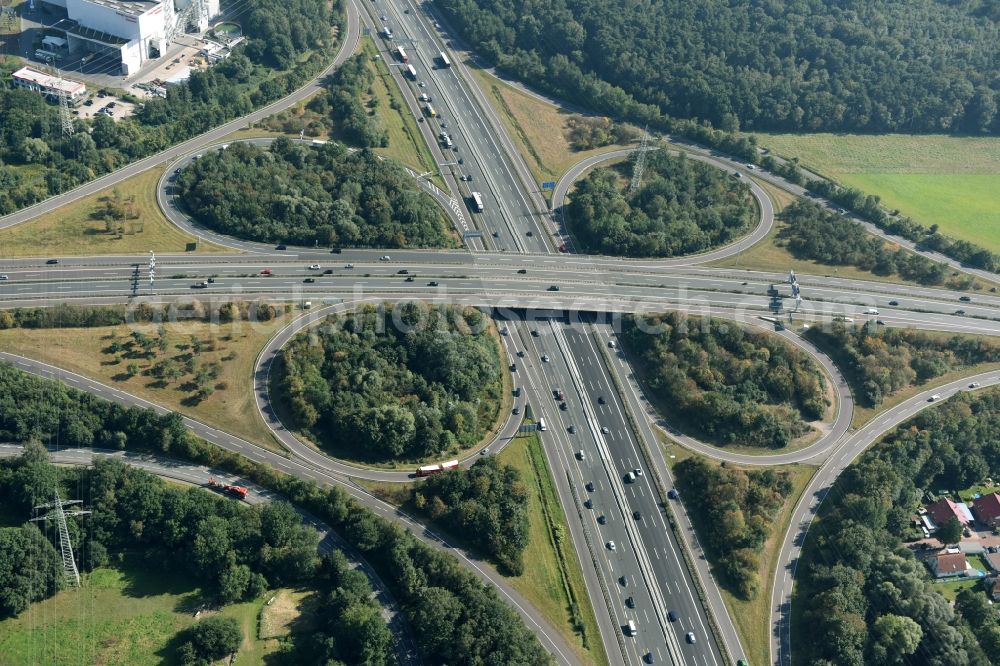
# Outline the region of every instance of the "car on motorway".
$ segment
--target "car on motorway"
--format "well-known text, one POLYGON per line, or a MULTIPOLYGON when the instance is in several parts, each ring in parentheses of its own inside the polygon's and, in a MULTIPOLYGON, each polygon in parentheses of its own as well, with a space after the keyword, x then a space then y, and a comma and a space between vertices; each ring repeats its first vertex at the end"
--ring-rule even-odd
MULTIPOLYGON (((598 523, 602 525, 606 524, 607 520, 605 514, 600 514, 597 519, 598 523)), ((626 583, 622 582, 623 586, 626 583)))
POLYGON ((521 358, 523 358, 525 354, 524 350, 518 350, 516 355, 521 358))
POLYGON ((614 541, 608 541, 606 544, 607 549, 612 551, 616 551, 616 545, 614 541))
POLYGON ((960 301, 965 302, 971 302, 972 298, 969 296, 964 295, 959 298, 960 301))
POLYGON ((601 428, 601 432, 604 434, 610 434, 610 431, 608 427, 606 426, 602 426, 601 428))
POLYGON ((668 619, 670 622, 674 622, 678 620, 678 616, 676 612, 674 610, 670 610, 667 615, 668 619))
POLYGON ((933 394, 928 398, 928 402, 933 402, 937 401, 941 399, 941 395, 939 394, 933 394))
POLYGON ((435 287, 439 286, 439 283, 436 281, 431 281, 427 283, 427 286, 431 287, 435 287))
POLYGON ((191 287, 193 289, 203 289, 208 287, 208 282, 206 281, 202 281, 192 284, 191 287))
POLYGON ((733 178, 740 179, 742 179, 742 173, 738 172, 735 172, 732 174, 733 178))
POLYGON ((345 265, 345 269, 354 269, 354 265, 351 263, 349 263, 345 265))
POLYGON ((260 270, 259 276, 264 277, 269 277, 273 274, 271 269, 267 268, 260 270))
POLYGON ((318 264, 312 264, 308 266, 309 270, 320 270, 321 266, 318 264))
POLYGON ((526 274, 527 272, 527 270, 522 268, 517 271, 517 274, 526 274))
POLYGON ((587 482, 585 486, 587 491, 590 492, 594 492, 595 488, 594 484, 591 480, 591 482, 587 482))
POLYGON ((322 273, 325 275, 330 275, 334 273, 333 269, 327 269, 322 273))
POLYGON ((896 300, 892 300, 888 302, 888 305, 893 306, 898 306, 899 304, 900 303, 896 300))
POLYGON ((605 396, 598 396, 597 403, 598 401, 598 404, 602 405, 606 404, 606 399, 603 397, 605 396))
POLYGON ((316 279, 312 277, 308 277, 303 280, 304 283, 315 283, 316 279))
POLYGON ((515 415, 519 415, 521 411, 520 407, 518 406, 514 406, 512 410, 512 413, 515 415))
POLYGON ((552 286, 548 287, 548 291, 560 291, 560 287, 557 285, 550 285, 552 286))
POLYGON ((275 247, 276 250, 283 251, 287 249, 287 246, 283 244, 280 244, 275 247))
POLYGON ((533 231, 529 230, 526 232, 526 236, 529 237, 533 237, 533 231))
POLYGON ((0 281, 5 280, 9 280, 8 275, 4 274, 0 274, 0 281))
POLYGON ((488 446, 484 448, 479 451, 480 455, 488 455, 490 450, 488 446))
POLYGON ((673 488, 668 491, 668 497, 675 500, 679 498, 679 494, 677 490, 673 488))
POLYGON ((581 449, 577 451, 576 456, 578 460, 583 461, 586 459, 585 452, 581 449))
POLYGON ((584 506, 588 509, 592 509, 593 507, 593 503, 591 499, 587 498, 584 502, 584 506))
POLYGON ((405 282, 413 282, 415 281, 415 277, 411 275, 406 277, 405 282))
POLYGON ((531 334, 534 337, 539 337, 539 331, 536 329, 532 329, 531 334))
POLYGON ((511 363, 509 367, 509 368, 511 372, 515 372, 517 371, 517 367, 516 363, 511 363))
POLYGON ((383 255, 380 257, 380 261, 390 261, 391 259, 390 255, 383 255))
POLYGON ((549 356, 543 354, 541 357, 541 361, 545 363, 548 363, 550 360, 549 356))
POLYGON ((968 387, 971 389, 977 388, 981 386, 980 382, 971 382, 968 387))
POLYGON ((568 426, 567 431, 571 434, 576 434, 577 430, 575 425, 572 425, 568 426))
POLYGON ((634 598, 630 596, 628 597, 627 597, 625 601, 625 605, 629 608, 634 608, 635 606, 634 598))
POLYGON ((403 275, 407 275, 409 273, 408 269, 404 269, 397 270, 397 274, 403 275))
POLYGON ((689 631, 686 635, 686 639, 689 644, 695 644, 696 642, 696 638, 694 633, 689 631))
POLYGON ((633 473, 638 477, 643 476, 643 472, 641 468, 634 468, 633 473))
POLYGON ((633 516, 634 520, 641 520, 641 512, 637 510, 633 512, 633 516))
POLYGON ((634 472, 629 472, 624 475, 624 480, 625 482, 630 484, 635 482, 636 478, 634 472))
POLYGON ((50 259, 46 261, 46 264, 50 265, 54 265, 59 264, 59 260, 57 259, 50 259))
POLYGON ((756 170, 757 168, 757 166, 751 163, 747 163, 745 166, 749 169, 752 170, 756 170))
POLYGON ((338 247, 335 247, 330 250, 331 255, 332 254, 340 254, 342 253, 342 249, 338 247))
POLYGON ((652 652, 647 652, 644 658, 645 663, 650 664, 656 663, 655 662, 655 658, 652 652))
POLYGON ((966 313, 963 309, 959 309, 954 311, 954 315, 960 316, 964 316, 966 313))

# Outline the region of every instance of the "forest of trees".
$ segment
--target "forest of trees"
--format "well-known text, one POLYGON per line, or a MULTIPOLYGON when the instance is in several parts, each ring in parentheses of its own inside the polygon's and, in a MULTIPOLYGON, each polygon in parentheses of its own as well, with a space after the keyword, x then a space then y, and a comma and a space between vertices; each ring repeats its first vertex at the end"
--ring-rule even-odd
POLYGON ((1000 360, 1000 345, 988 339, 959 335, 948 336, 940 333, 926 333, 918 330, 884 327, 874 325, 848 326, 841 322, 833 322, 830 327, 811 327, 805 336, 836 361, 850 384, 855 400, 864 407, 878 407, 885 398, 902 389, 942 375, 950 371, 1000 360))
POLYGON ((822 418, 827 406, 823 375, 810 356, 772 334, 752 332, 734 322, 670 312, 657 316, 625 317, 621 338, 636 367, 643 367, 644 378, 668 420, 694 436, 718 443, 770 448, 781 448, 811 429, 805 422, 822 418))
POLYGON ((944 263, 937 263, 906 249, 888 244, 883 240, 868 233, 860 224, 809 200, 798 199, 782 211, 780 217, 786 224, 779 234, 788 249, 796 258, 814 260, 822 264, 852 266, 884 276, 894 275, 926 285, 940 285, 950 274, 950 267, 944 263))
POLYGON ((279 5, 263 0, 248 0, 241 23, 248 40, 229 58, 204 71, 193 71, 188 83, 170 88, 165 99, 134 100, 143 104, 133 117, 114 120, 100 113, 88 120, 78 118, 74 121, 77 131, 69 138, 62 133, 58 106, 27 90, 13 88, 10 74, 20 66, 19 59, 0 57, 0 215, 4 215, 70 189, 249 112, 290 93, 328 64, 334 41, 331 36, 331 25, 340 22, 343 11, 341 0, 293 0, 279 5))
POLYGON ((381 159, 368 150, 353 152, 333 141, 316 147, 281 137, 266 148, 238 141, 222 151, 211 151, 185 169, 177 178, 177 189, 185 207, 197 221, 218 232, 250 240, 341 247, 455 247, 456 242, 447 232, 449 222, 435 202, 419 189, 401 166, 381 159))
POLYGON ((699 252, 725 244, 748 231, 757 218, 757 208, 748 186, 730 177, 722 170, 683 156, 673 156, 663 149, 647 153, 642 186, 632 194, 622 190, 616 170, 596 169, 578 183, 571 197, 566 216, 570 228, 587 252, 635 257, 671 257, 699 252))
POLYGON ((748 600, 754 598, 760 590, 760 554, 766 540, 770 537, 773 520, 793 488, 788 471, 776 471, 772 469, 748 470, 733 467, 725 463, 717 464, 700 457, 690 457, 678 463, 675 468, 677 483, 711 561, 716 579, 737 596, 748 600))
MULTIPOLYGON (((69 432, 90 433, 85 439, 103 442, 108 436, 94 433, 111 432, 128 423, 151 425, 141 437, 134 433, 123 440, 127 449, 164 455, 224 469, 264 486, 308 510, 335 529, 373 565, 401 605, 411 627, 423 662, 437 665, 464 663, 546 665, 552 662, 532 632, 496 592, 463 568, 453 555, 422 543, 412 534, 361 506, 337 486, 319 487, 210 444, 185 431, 179 415, 159 417, 150 410, 122 408, 54 382, 22 373, 0 362, 0 416, 14 415, 0 424, 0 437, 9 441, 26 441, 12 433, 40 432, 42 442, 69 432), (50 401, 61 406, 68 428, 47 417, 50 401), (42 414, 37 428, 33 413, 42 414)), ((347 636, 340 639, 350 641, 360 636, 347 636)), ((308 659, 296 663, 322 663, 308 659)), ((338 603, 338 597, 332 595, 330 603, 338 603)))
POLYGON ((954 608, 932 586, 925 568, 901 542, 910 530, 910 520, 926 489, 962 488, 1000 474, 1000 392, 993 389, 974 393, 962 393, 902 424, 840 476, 821 506, 819 520, 810 530, 806 548, 798 563, 795 603, 801 605, 801 620, 792 626, 799 636, 792 641, 798 663, 851 666, 897 664, 984 666, 997 658, 998 638, 994 607, 968 600, 968 594, 983 596, 982 587, 961 595, 954 608), (990 608, 988 631, 981 631, 983 607, 990 608))
POLYGON ((413 503, 422 512, 491 557, 507 575, 519 575, 524 572, 523 552, 528 544, 527 489, 517 469, 503 464, 494 455, 479 460, 468 470, 450 471, 430 477, 413 491, 413 503))
MULTIPOLYGON (((392 639, 366 577, 361 572, 347 574, 349 595, 342 589, 348 564, 338 551, 321 559, 317 554, 318 535, 287 502, 280 501, 250 506, 197 488, 183 489, 167 485, 161 478, 113 458, 96 458, 93 467, 61 469, 48 462, 45 448, 30 442, 20 457, 0 461, 0 495, 5 512, 28 517, 32 505, 51 497, 51 490, 61 484, 84 489, 83 502, 92 513, 69 524, 79 566, 85 571, 129 561, 136 567, 164 561, 176 562, 210 595, 223 604, 259 598, 269 588, 292 585, 315 588, 323 627, 297 638, 284 648, 302 657, 320 655, 325 659, 307 659, 298 663, 322 663, 333 658, 349 663, 387 664, 393 660, 392 639), (355 635, 342 640, 337 634, 348 630, 355 635)), ((5 582, 0 613, 17 614, 26 608, 28 602, 53 594, 61 583, 61 559, 41 531, 34 525, 0 529, 0 580, 5 582), (34 574, 23 566, 37 567, 39 562, 48 563, 34 574), (54 570, 57 574, 55 582, 48 580, 54 570)), ((232 627, 208 625, 206 619, 193 627, 178 649, 179 660, 186 664, 206 664, 234 651, 232 627)), ((242 641, 242 629, 235 628, 235 647, 242 641)))
POLYGON ((454 0, 439 7, 488 62, 540 88, 604 114, 667 127, 665 116, 704 119, 728 131, 737 128, 791 131, 938 132, 997 133, 1000 129, 996 97, 1000 87, 994 53, 1000 38, 1000 8, 989 0, 882 2, 862 0, 844 4, 810 0, 776 3, 767 0, 639 3, 612 3, 592 0, 454 0))
POLYGON ((376 100, 370 100, 367 107, 362 100, 374 82, 375 75, 369 64, 368 54, 360 52, 345 61, 333 74, 327 84, 325 93, 314 96, 308 103, 308 108, 327 117, 330 125, 330 131, 351 145, 361 147, 388 147, 389 136, 377 111, 377 107, 369 108, 376 100))
POLYGON ((338 455, 371 460, 418 459, 450 453, 478 443, 494 422, 501 400, 501 375, 497 342, 491 337, 489 320, 478 309, 410 303, 398 307, 387 303, 380 307, 368 306, 344 316, 331 315, 323 324, 292 339, 283 350, 274 380, 282 400, 287 404, 295 426, 310 433, 316 441, 335 450, 338 455))

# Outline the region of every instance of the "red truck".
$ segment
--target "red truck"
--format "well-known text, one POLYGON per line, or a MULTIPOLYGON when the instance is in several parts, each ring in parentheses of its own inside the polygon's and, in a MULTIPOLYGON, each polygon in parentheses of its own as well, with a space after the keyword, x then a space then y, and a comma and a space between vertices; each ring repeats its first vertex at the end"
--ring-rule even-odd
POLYGON ((241 499, 246 499, 248 492, 248 488, 242 486, 232 485, 217 481, 214 477, 210 477, 209 481, 209 485, 220 489, 224 492, 228 493, 241 499))

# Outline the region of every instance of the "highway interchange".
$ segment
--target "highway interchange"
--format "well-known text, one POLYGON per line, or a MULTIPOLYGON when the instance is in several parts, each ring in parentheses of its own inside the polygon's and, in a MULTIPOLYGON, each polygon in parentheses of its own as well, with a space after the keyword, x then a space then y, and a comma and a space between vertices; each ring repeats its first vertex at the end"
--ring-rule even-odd
MULTIPOLYGON (((0 228, 20 223, 152 167, 170 163, 157 196, 168 218, 185 230, 239 252, 227 255, 157 256, 157 281, 146 282, 146 257, 95 257, 4 260, 0 308, 67 302, 92 303, 267 298, 314 306, 268 342, 255 369, 255 397, 265 423, 290 452, 283 457, 187 418, 186 425, 208 441, 304 478, 343 485, 360 501, 442 548, 444 540, 361 489, 351 477, 398 482, 408 474, 366 470, 332 460, 297 439, 276 417, 267 395, 271 361, 291 336, 330 313, 384 300, 465 303, 490 309, 508 332, 502 338, 523 394, 518 401, 546 420, 545 449, 599 622, 603 645, 611 661, 722 665, 743 655, 739 641, 680 502, 668 502, 661 493, 673 484, 652 423, 657 418, 642 397, 623 353, 608 346, 614 339, 617 317, 575 318, 576 313, 654 312, 673 308, 769 327, 766 290, 773 283, 789 295, 780 266, 772 273, 706 267, 705 262, 739 253, 768 235, 774 218, 769 197, 748 177, 760 207, 760 223, 745 239, 697 257, 644 261, 562 254, 557 248, 568 241, 560 220, 552 215, 493 109, 456 57, 452 68, 438 68, 434 56, 448 47, 448 38, 423 6, 404 0, 376 0, 361 7, 349 2, 344 45, 331 68, 355 51, 362 22, 376 33, 386 20, 395 33, 394 41, 376 40, 385 60, 392 63, 391 44, 405 44, 423 87, 395 73, 413 114, 421 117, 418 94, 430 94, 440 115, 419 124, 451 193, 434 193, 461 232, 467 231, 468 251, 356 250, 288 249, 224 238, 193 225, 170 201, 169 174, 234 131, 300 101, 320 88, 315 81, 267 108, 65 194, 1 219, 0 228), (471 187, 484 193, 485 209, 481 215, 462 209, 471 187), (458 149, 442 153, 435 140, 444 122, 458 149), (670 513, 679 520, 681 540, 666 524, 670 513), (566 392, 566 410, 559 409, 552 390, 566 392), (637 622, 637 636, 623 636, 628 619, 637 622), (210 276, 215 282, 204 290, 192 286, 210 276), (137 265, 140 279, 134 293, 130 281, 137 265), (684 640, 689 630, 698 638, 693 645, 684 640), (637 469, 647 472, 630 480, 628 473, 637 469), (635 431, 628 413, 639 416, 635 431), (472 186, 458 176, 473 175, 472 186)), ((772 602, 775 622, 772 661, 789 665, 787 611, 801 539, 826 489, 846 465, 881 434, 928 404, 925 394, 905 401, 855 432, 849 432, 853 404, 845 382, 830 361, 809 347, 825 370, 837 396, 836 415, 822 439, 799 451, 762 456, 731 453, 675 433, 679 442, 715 459, 752 464, 821 463, 783 540, 772 602)), ((823 276, 799 276, 803 299, 788 327, 827 322, 834 317, 953 332, 1000 334, 1000 297, 978 294, 968 303, 960 292, 823 276), (881 310, 877 317, 863 314, 872 306, 881 310)), ((493 571, 451 549, 513 604, 561 664, 579 660, 558 633, 493 571)), ((0 354, 17 366, 127 404, 151 405, 115 389, 32 360, 0 354)), ((574 166, 557 184, 553 207, 556 212, 574 178, 601 161, 626 156, 621 153, 595 157, 574 166)), ((697 152, 696 157, 728 171, 750 172, 731 159, 697 152)), ((493 453, 511 437, 518 423, 510 418, 490 446, 493 453)), ((802 189, 756 170, 753 175, 801 196, 802 189)), ((965 386, 964 380, 934 391, 947 396, 965 386)), ((794 344, 805 344, 790 330, 778 332, 794 344)), ((999 380, 990 373, 980 378, 985 387, 999 380)))

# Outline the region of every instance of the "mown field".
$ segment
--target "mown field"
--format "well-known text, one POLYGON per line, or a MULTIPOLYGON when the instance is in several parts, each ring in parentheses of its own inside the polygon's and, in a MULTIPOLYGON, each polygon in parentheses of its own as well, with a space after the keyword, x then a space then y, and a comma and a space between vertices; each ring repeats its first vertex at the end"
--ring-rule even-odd
MULTIPOLYGON (((27 664, 65 665, 92 664, 131 666, 178 663, 176 651, 179 644, 176 633, 196 623, 195 612, 207 603, 200 590, 192 585, 183 574, 160 570, 155 572, 138 566, 126 565, 120 568, 97 569, 84 577, 82 588, 66 590, 51 598, 33 604, 29 610, 17 617, 0 621, 0 666, 21 666, 27 664)), ((238 661, 242 664, 263 664, 265 656, 280 646, 277 640, 262 641, 257 639, 257 618, 263 600, 225 606, 220 614, 238 619, 244 631, 244 640, 238 661)))
POLYGON ((759 134, 758 138, 761 145, 784 157, 798 157, 804 167, 830 177, 841 183, 881 197, 885 205, 927 226, 937 224, 942 233, 982 245, 995 252, 1000 252, 1000 138, 933 135, 915 136, 894 134, 877 136, 824 134, 791 135, 785 134, 759 134))

